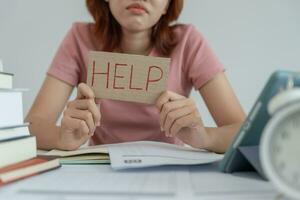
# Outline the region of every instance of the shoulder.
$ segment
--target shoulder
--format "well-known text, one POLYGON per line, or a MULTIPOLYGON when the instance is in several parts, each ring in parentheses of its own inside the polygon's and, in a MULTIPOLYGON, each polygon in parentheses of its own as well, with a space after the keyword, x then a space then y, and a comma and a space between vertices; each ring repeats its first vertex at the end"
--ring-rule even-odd
POLYGON ((86 33, 91 31, 94 27, 94 23, 84 22, 74 22, 71 27, 71 30, 75 33, 86 33))
POLYGON ((186 55, 199 51, 202 47, 206 45, 206 41, 202 33, 196 29, 196 27, 192 25, 188 24, 180 24, 174 26, 173 29, 174 37, 175 35, 176 44, 175 48, 173 50, 173 56, 175 53, 176 57, 178 53, 186 55))
POLYGON ((190 24, 177 24, 179 25, 174 25, 173 30, 174 33, 179 43, 182 42, 186 42, 192 40, 196 40, 200 41, 204 40, 204 38, 201 32, 197 30, 198 29, 194 26, 190 24))
POLYGON ((98 47, 96 45, 99 43, 97 42, 94 30, 95 30, 95 27, 94 23, 80 22, 76 22, 74 23, 73 23, 66 37, 68 41, 72 42, 70 43, 75 43, 77 47, 82 48, 94 49, 98 47))
POLYGON ((73 23, 70 29, 70 33, 71 32, 73 36, 83 38, 89 37, 94 34, 92 34, 94 29, 94 25, 93 23, 81 22, 77 22, 73 23))

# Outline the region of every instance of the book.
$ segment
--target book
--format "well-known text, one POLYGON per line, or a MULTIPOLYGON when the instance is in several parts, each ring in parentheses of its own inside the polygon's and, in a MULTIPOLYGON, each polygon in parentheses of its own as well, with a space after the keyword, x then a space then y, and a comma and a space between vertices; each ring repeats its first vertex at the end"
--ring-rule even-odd
POLYGON ((1 110, 0 119, 0 127, 13 126, 17 124, 23 124, 23 109, 22 96, 22 92, 18 90, 8 90, 0 89, 0 112, 1 110))
POLYGON ((36 144, 36 138, 33 136, 27 136, 23 137, 14 139, 9 139, 0 141, 0 168, 26 160, 36 157, 37 153, 36 144))
POLYGON ((46 152, 48 151, 38 151, 38 155, 48 156, 55 157, 59 158, 61 164, 109 164, 110 162, 109 156, 108 153, 107 145, 97 145, 93 146, 89 146, 83 147, 77 150, 72 151, 54 150, 56 149, 46 152))
POLYGON ((136 142, 128 142, 113 144, 99 145, 83 147, 74 151, 70 151, 52 150, 48 152, 44 152, 43 155, 54 156, 60 158, 62 164, 75 164, 110 163, 113 169, 133 168, 148 167, 164 165, 190 165, 205 164, 218 161, 222 159, 223 155, 211 152, 201 149, 195 149, 190 147, 160 142, 148 141, 138 141, 136 142))
POLYGON ((13 78, 14 74, 10 73, 1 72, 0 70, 0 88, 5 89, 12 89, 13 87, 13 78))
POLYGON ((50 151, 44 153, 44 155, 50 156, 65 157, 81 155, 92 154, 108 154, 108 150, 107 146, 109 145, 96 145, 92 146, 87 146, 80 148, 76 150, 70 151, 58 150, 54 149, 50 151))
POLYGON ((109 164, 110 162, 109 155, 107 154, 88 154, 84 155, 71 156, 65 157, 59 157, 60 163, 63 164, 109 164))
POLYGON ((0 127, 0 141, 11 139, 27 136, 31 135, 30 134, 28 127, 29 124, 28 123, 24 123, 26 124, 22 124, 13 126, 4 127, 0 127))
POLYGON ((197 165, 206 164, 218 161, 222 159, 223 155, 211 152, 201 149, 195 149, 190 147, 160 142, 148 141, 139 141, 135 142, 128 142, 115 145, 109 145, 108 148, 112 168, 116 170, 130 168, 135 168, 152 167, 166 165, 197 165))
POLYGON ((9 183, 29 177, 48 171, 54 169, 58 168, 61 166, 58 159, 52 158, 46 157, 48 158, 42 157, 36 157, 31 159, 11 165, 8 166, 3 168, 0 168, 0 187, 9 183))

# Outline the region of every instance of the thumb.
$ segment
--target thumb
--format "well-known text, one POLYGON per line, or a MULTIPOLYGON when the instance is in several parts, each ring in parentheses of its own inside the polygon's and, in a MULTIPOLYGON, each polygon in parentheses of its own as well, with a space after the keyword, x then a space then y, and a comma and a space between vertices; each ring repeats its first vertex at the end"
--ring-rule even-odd
POLYGON ((87 98, 88 99, 95 98, 94 92, 93 91, 88 85, 84 83, 80 83, 78 86, 77 91, 77 99, 83 99, 87 98))

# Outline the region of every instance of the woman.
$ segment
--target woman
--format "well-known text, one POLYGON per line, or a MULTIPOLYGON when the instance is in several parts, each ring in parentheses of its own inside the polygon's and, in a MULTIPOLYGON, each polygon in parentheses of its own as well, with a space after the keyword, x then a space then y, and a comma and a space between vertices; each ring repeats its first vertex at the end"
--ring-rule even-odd
POLYGON ((201 34, 192 25, 170 25, 178 18, 183 6, 183 0, 86 0, 87 6, 96 23, 75 23, 68 33, 60 46, 48 71, 47 76, 32 107, 25 120, 30 123, 30 132, 37 137, 38 147, 42 149, 53 149, 74 150, 89 140, 92 145, 99 144, 141 140, 152 140, 178 144, 185 143, 194 147, 221 153, 225 152, 244 119, 245 115, 224 73, 224 68, 212 51, 201 34), (96 100, 92 90, 86 85, 87 59, 88 51, 105 51, 165 57, 171 57, 167 90, 157 100, 155 105, 150 105, 109 100, 96 100), (212 128, 207 128, 203 125, 200 114, 193 100, 188 97, 193 87, 199 91, 218 127, 212 128), (72 89, 77 86, 77 99, 67 102, 72 89), (55 125, 66 104, 60 126, 55 125))

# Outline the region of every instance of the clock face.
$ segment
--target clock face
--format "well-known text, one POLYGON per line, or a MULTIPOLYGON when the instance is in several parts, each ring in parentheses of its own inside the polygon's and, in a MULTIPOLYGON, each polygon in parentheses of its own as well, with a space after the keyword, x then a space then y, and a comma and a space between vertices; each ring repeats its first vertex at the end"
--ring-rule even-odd
POLYGON ((285 107, 278 111, 274 115, 265 127, 261 141, 260 148, 260 157, 264 171, 268 177, 271 182, 283 193, 292 197, 300 198, 300 101, 299 103, 285 107))
POLYGON ((278 121, 277 125, 273 129, 274 133, 272 134, 270 146, 271 161, 275 171, 279 177, 283 181, 291 187, 299 191, 300 191, 300 110, 291 114, 278 121))

